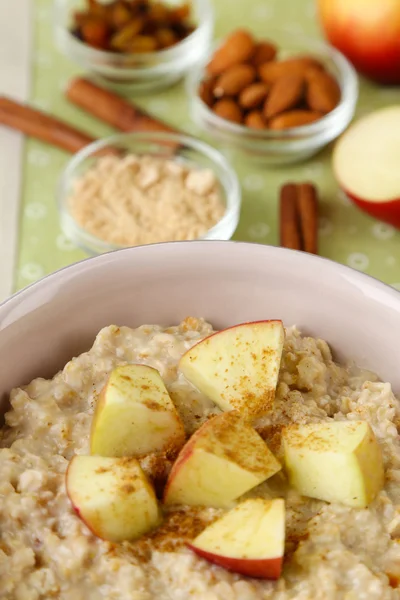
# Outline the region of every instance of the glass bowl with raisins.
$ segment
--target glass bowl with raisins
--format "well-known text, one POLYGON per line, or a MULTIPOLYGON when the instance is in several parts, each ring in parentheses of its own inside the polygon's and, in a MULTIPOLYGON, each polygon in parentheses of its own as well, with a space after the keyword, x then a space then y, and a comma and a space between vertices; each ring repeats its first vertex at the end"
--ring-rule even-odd
POLYGON ((301 161, 315 154, 344 131, 354 115, 358 94, 358 80, 354 69, 346 58, 338 51, 325 43, 285 30, 264 32, 261 26, 259 32, 239 29, 232 32, 198 65, 192 70, 188 78, 188 90, 191 97, 192 116, 198 125, 215 140, 229 147, 238 149, 244 156, 254 162, 273 165, 301 161))
POLYGON ((197 63, 202 60, 209 49, 213 31, 214 16, 210 0, 55 0, 55 32, 57 44, 62 52, 75 62, 109 86, 119 91, 146 92, 163 89, 177 82, 197 63))

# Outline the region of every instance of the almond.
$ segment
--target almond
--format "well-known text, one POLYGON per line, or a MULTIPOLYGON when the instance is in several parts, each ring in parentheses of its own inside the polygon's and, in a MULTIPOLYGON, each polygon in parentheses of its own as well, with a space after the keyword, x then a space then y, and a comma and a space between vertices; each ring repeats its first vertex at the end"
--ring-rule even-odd
POLYGON ((207 106, 211 107, 214 101, 213 89, 215 84, 215 78, 209 78, 211 79, 204 80, 200 83, 198 91, 199 95, 202 100, 207 106))
POLYGON ((231 67, 219 76, 214 87, 214 94, 216 97, 229 96, 235 96, 252 83, 256 78, 256 72, 255 68, 247 64, 239 64, 231 67))
POLYGON ((321 73, 321 71, 325 73, 325 69, 320 67, 321 66, 315 67, 317 66, 311 66, 309 67, 308 67, 304 75, 305 78, 307 82, 309 81, 317 75, 321 73))
POLYGON ((250 59, 255 49, 255 43, 251 34, 244 30, 237 30, 228 37, 221 47, 217 49, 207 67, 207 72, 211 75, 219 75, 231 66, 244 62, 250 59))
POLYGON ((340 99, 341 95, 340 87, 334 77, 325 71, 321 71, 318 73, 314 71, 308 75, 308 82, 306 96, 307 104, 311 110, 327 113, 333 110, 337 105, 340 99))
POLYGON ((255 66, 259 66, 274 59, 277 53, 276 46, 271 43, 267 41, 264 41, 257 44, 255 50, 254 54, 252 58, 252 62, 255 66))
POLYGON ((275 130, 280 130, 299 126, 309 124, 319 119, 324 115, 320 112, 303 110, 294 110, 283 113, 275 117, 269 121, 269 128, 275 130))
POLYGON ((311 67, 319 68, 322 69, 323 67, 320 62, 311 57, 304 56, 302 57, 292 58, 277 62, 272 61, 262 64, 259 68, 259 74, 262 81, 269 83, 273 83, 281 77, 288 75, 300 75, 304 77, 307 70, 311 67))
POLYGON ((253 109, 259 107, 264 101, 268 94, 269 88, 268 84, 262 83, 252 83, 242 91, 239 98, 239 102, 240 106, 246 109, 253 109))
POLYGON ((272 86, 270 92, 264 106, 264 116, 268 119, 273 117, 280 113, 293 108, 302 100, 305 88, 305 81, 303 76, 294 74, 280 77, 272 86))
POLYGON ((256 110, 255 110, 248 113, 245 118, 244 123, 246 126, 255 129, 266 129, 267 127, 266 121, 265 121, 261 112, 256 110))
POLYGON ((235 101, 231 99, 227 98, 219 101, 213 106, 213 110, 216 114, 222 118, 238 123, 242 123, 242 113, 239 107, 235 101))

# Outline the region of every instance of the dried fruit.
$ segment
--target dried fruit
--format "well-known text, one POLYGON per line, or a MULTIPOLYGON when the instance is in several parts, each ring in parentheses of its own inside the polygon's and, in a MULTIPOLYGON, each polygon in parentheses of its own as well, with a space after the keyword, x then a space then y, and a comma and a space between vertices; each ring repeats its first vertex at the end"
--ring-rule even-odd
POLYGON ((226 98, 221 100, 214 104, 213 109, 216 114, 222 118, 238 123, 242 123, 242 113, 236 102, 234 100, 226 98))
POLYGON ((244 64, 239 64, 231 67, 218 77, 214 90, 214 94, 216 97, 231 96, 235 96, 254 81, 256 77, 256 69, 250 65, 244 64))
POLYGON ((105 49, 107 46, 107 42, 109 31, 107 24, 95 17, 89 19, 82 24, 81 31, 82 37, 85 42, 96 48, 101 49, 105 49))
POLYGON ((308 124, 319 119, 324 115, 320 112, 304 110, 299 109, 283 113, 275 117, 269 121, 269 128, 275 130, 281 130, 300 126, 308 124))
POLYGON ((269 88, 268 84, 262 83, 253 83, 244 89, 241 93, 239 99, 239 105, 245 109, 253 109, 259 107, 263 103, 266 98, 268 94, 269 88))
POLYGON ((132 53, 146 53, 155 51, 157 48, 157 43, 155 38, 151 36, 137 35, 127 47, 128 51, 132 53))
POLYGON ((136 17, 125 25, 122 29, 111 38, 110 43, 111 47, 118 50, 122 51, 129 47, 135 37, 143 30, 145 23, 144 17, 136 17))
POLYGON ((146 16, 149 21, 155 22, 159 21, 160 22, 167 22, 171 15, 168 10, 167 6, 160 2, 152 2, 147 5, 146 10, 146 16))
POLYGON ((97 17, 101 19, 107 19, 109 14, 109 7, 106 5, 96 0, 88 0, 88 15, 92 17, 97 17))
POLYGON ((84 8, 73 13, 73 25, 70 30, 76 37, 89 45, 101 49, 121 53, 151 52, 168 48, 175 45, 188 36, 195 30, 190 21, 190 3, 172 7, 166 2, 146 0, 111 0, 106 3, 102 0, 82 0, 87 3, 84 8))
POLYGON ((306 72, 310 67, 323 68, 320 62, 311 57, 295 57, 297 58, 292 58, 281 61, 273 61, 262 64, 259 68, 260 79, 268 83, 273 83, 281 77, 288 75, 301 75, 304 77, 306 72))
POLYGON ((272 86, 269 94, 264 106, 264 116, 268 119, 273 117, 280 113, 294 108, 302 100, 305 88, 305 81, 303 75, 293 75, 281 76, 272 86))
POLYGON ((178 42, 178 38, 172 29, 164 28, 157 31, 154 36, 157 42, 160 49, 168 48, 172 46, 178 42))
POLYGON ((169 18, 170 18, 171 22, 181 23, 183 21, 189 18, 190 14, 190 3, 186 3, 182 5, 171 10, 169 18))
POLYGON ((253 110, 246 115, 244 122, 244 124, 248 127, 255 129, 265 129, 267 128, 267 124, 263 117, 261 111, 253 110))
POLYGON ((217 49, 207 67, 207 72, 211 75, 219 75, 229 68, 233 66, 249 60, 255 49, 255 44, 252 35, 244 30, 237 30, 230 35, 221 47, 217 49))
POLYGON ((320 71, 319 73, 313 72, 309 78, 306 94, 307 103, 311 110, 319 111, 325 113, 332 111, 337 105, 340 99, 341 93, 340 88, 336 80, 330 74, 325 71, 320 71))
POLYGON ((261 65, 274 59, 277 53, 277 49, 275 45, 267 41, 264 41, 257 44, 255 50, 254 54, 252 58, 252 62, 256 67, 261 65))
POLYGON ((132 18, 132 14, 128 7, 126 3, 122 1, 117 1, 111 6, 110 11, 110 21, 113 28, 117 30, 124 27, 132 18))

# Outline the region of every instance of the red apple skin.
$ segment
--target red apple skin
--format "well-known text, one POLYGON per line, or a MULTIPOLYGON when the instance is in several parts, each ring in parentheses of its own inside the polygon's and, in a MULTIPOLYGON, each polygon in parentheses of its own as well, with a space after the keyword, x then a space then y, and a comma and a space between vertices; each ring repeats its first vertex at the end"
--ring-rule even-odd
MULTIPOLYGON (((100 535, 85 519, 78 508, 74 505, 72 504, 72 506, 75 513, 84 524, 91 533, 96 537, 105 541, 108 541, 100 535)), ((71 502, 72 503, 72 500, 68 493, 69 498, 71 502)))
POLYGON ((376 202, 363 200, 352 194, 344 190, 347 196, 362 210, 379 220, 387 223, 399 229, 400 229, 400 198, 391 201, 383 202, 376 202))
MULTIPOLYGON (((184 446, 184 452, 181 452, 175 462, 169 474, 167 482, 164 489, 163 498, 163 503, 167 502, 167 499, 171 482, 175 479, 175 474, 179 471, 181 467, 188 459, 193 453, 193 444, 190 444, 190 447, 188 444, 184 446)), ((195 432, 191 439, 196 436, 197 432, 195 432)))
POLYGON ((400 84, 400 2, 396 0, 318 0, 319 13, 321 22, 328 40, 348 58, 359 71, 368 77, 380 83, 387 84, 400 84))
POLYGON ((283 557, 263 559, 241 559, 217 555, 203 550, 188 543, 188 546, 194 553, 210 562, 222 567, 230 571, 250 577, 264 579, 277 580, 281 574, 283 562, 283 557))
POLYGON ((167 482, 164 489, 163 498, 164 503, 167 498, 170 485, 174 478, 176 473, 180 470, 181 467, 188 459, 193 453, 193 449, 196 443, 197 439, 203 435, 204 431, 208 429, 212 420, 209 420, 204 423, 189 439, 183 447, 175 461, 169 474, 167 482))

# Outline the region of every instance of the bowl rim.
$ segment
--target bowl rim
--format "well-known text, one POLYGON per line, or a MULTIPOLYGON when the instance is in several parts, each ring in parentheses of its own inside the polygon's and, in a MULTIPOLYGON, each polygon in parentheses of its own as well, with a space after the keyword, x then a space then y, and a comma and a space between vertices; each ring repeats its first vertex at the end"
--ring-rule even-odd
POLYGON ((238 176, 234 168, 221 152, 212 146, 201 140, 183 133, 172 133, 152 131, 148 132, 129 132, 119 133, 94 141, 77 152, 67 163, 58 181, 56 192, 56 200, 59 216, 65 215, 71 220, 77 233, 86 247, 97 246, 103 254, 123 249, 127 246, 109 243, 92 234, 76 222, 67 207, 67 188, 76 168, 85 160, 100 150, 126 140, 139 141, 165 141, 184 145, 207 157, 222 170, 228 181, 228 186, 222 185, 218 173, 216 176, 223 189, 226 199, 226 209, 221 219, 203 234, 198 240, 205 240, 208 236, 216 234, 230 222, 240 210, 241 204, 241 189, 238 176))
POLYGON ((328 113, 313 123, 292 127, 282 130, 262 130, 252 129, 244 125, 231 122, 215 114, 200 97, 198 89, 206 65, 215 50, 221 45, 225 38, 218 40, 203 61, 199 62, 188 75, 186 83, 187 90, 192 102, 201 112, 201 118, 207 117, 212 121, 222 130, 235 136, 246 137, 259 141, 271 141, 282 140, 295 141, 297 137, 310 136, 316 136, 332 126, 342 113, 358 99, 358 76, 356 70, 347 58, 338 50, 329 44, 317 39, 310 39, 302 34, 296 34, 270 29, 268 33, 272 39, 274 35, 279 34, 285 37, 289 36, 293 42, 302 42, 312 51, 321 51, 330 57, 338 68, 340 73, 341 98, 334 110, 328 113))
POLYGON ((114 64, 112 68, 117 70, 121 70, 126 73, 137 74, 144 73, 149 76, 152 75, 156 76, 170 71, 171 63, 181 59, 182 55, 186 54, 190 48, 199 43, 199 39, 208 28, 212 27, 214 20, 214 11, 213 6, 210 0, 195 0, 199 5, 204 13, 200 21, 191 34, 170 48, 153 52, 141 53, 120 53, 102 50, 88 45, 72 34, 71 30, 62 21, 57 15, 63 8, 64 0, 55 0, 54 5, 54 15, 55 29, 67 39, 72 48, 77 50, 78 52, 86 54, 89 59, 101 63, 113 62, 118 57, 122 58, 141 61, 153 60, 160 61, 153 65, 142 65, 134 66, 114 64))
POLYGON ((181 246, 183 253, 188 245, 201 247, 205 244, 214 244, 217 253, 219 248, 231 246, 248 247, 257 252, 257 249, 270 255, 271 259, 278 254, 304 264, 324 263, 327 268, 337 272, 357 285, 366 293, 372 289, 380 291, 393 300, 400 307, 400 291, 388 284, 372 276, 323 256, 310 254, 302 251, 253 242, 229 240, 192 240, 190 241, 176 241, 156 243, 124 248, 89 257, 56 270, 23 288, 0 302, 0 321, 1 323, 2 312, 16 302, 47 283, 62 278, 69 273, 80 270, 83 266, 87 267, 89 262, 94 267, 101 262, 112 262, 122 255, 134 252, 152 252, 172 246, 181 246))

